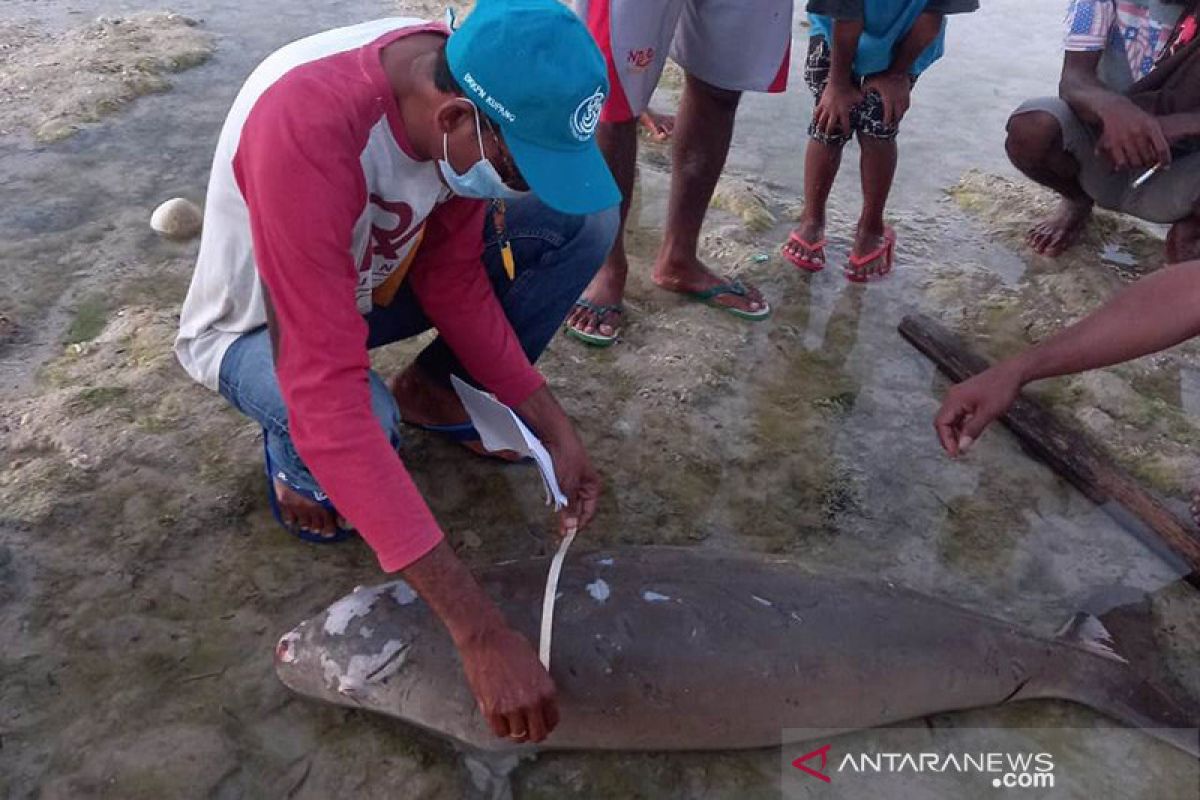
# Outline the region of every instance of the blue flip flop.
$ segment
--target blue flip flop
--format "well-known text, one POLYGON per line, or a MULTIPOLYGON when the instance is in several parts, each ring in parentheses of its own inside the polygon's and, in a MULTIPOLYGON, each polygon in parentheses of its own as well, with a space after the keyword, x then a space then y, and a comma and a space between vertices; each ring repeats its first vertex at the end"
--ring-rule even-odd
POLYGON ((719 284, 707 290, 685 293, 686 297, 723 311, 741 319, 752 321, 761 321, 767 319, 771 314, 771 310, 768 304, 764 301, 761 310, 751 312, 718 302, 716 298, 723 295, 732 295, 740 297, 745 297, 749 295, 749 290, 740 280, 732 279, 719 284))
MULTIPOLYGON (((266 434, 264 430, 264 459, 267 482, 267 492, 270 508, 275 519, 287 532, 304 541, 320 544, 331 544, 341 542, 357 535, 354 530, 338 526, 334 535, 327 537, 286 524, 282 517, 274 487, 275 471, 266 441, 266 434)), ((308 498, 313 500, 337 515, 335 507, 325 496, 317 497, 311 492, 295 486, 288 482, 289 488, 308 498)))

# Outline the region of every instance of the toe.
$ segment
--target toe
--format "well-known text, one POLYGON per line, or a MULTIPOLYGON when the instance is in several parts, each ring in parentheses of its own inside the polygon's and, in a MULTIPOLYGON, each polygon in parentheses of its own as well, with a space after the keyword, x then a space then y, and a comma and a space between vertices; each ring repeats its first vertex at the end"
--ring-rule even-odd
POLYGON ((302 528, 306 531, 312 533, 320 533, 322 526, 322 522, 320 513, 309 508, 302 516, 302 528))

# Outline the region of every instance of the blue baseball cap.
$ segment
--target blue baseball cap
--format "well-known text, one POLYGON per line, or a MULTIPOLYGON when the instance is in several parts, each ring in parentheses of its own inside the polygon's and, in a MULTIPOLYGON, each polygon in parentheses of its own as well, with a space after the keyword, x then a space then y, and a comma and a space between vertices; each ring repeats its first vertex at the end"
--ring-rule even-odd
POLYGON ((447 40, 446 51, 448 67, 466 96, 498 126, 516 165, 532 190, 546 204, 563 213, 588 214, 619 204, 621 195, 594 138, 600 112, 609 89, 606 64, 591 35, 578 17, 558 0, 479 0, 471 14, 447 40))

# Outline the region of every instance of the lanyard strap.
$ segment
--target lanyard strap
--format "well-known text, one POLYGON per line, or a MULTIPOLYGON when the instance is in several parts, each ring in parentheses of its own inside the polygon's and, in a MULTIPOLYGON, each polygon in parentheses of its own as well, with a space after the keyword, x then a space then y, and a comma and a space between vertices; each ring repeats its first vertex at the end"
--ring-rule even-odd
POLYGON ((493 225, 500 248, 503 267, 510 281, 515 278, 515 258, 507 235, 506 218, 506 206, 503 199, 494 199, 492 205, 493 225))

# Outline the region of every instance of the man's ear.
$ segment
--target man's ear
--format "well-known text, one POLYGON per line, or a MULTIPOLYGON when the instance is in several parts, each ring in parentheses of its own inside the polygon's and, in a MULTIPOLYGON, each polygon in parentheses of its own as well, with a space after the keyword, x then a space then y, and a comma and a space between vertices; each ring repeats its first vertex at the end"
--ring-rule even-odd
POLYGON ((472 119, 473 111, 469 106, 469 102, 461 98, 451 98, 446 99, 438 108, 435 116, 439 133, 451 133, 459 126, 465 122, 473 125, 472 119))

